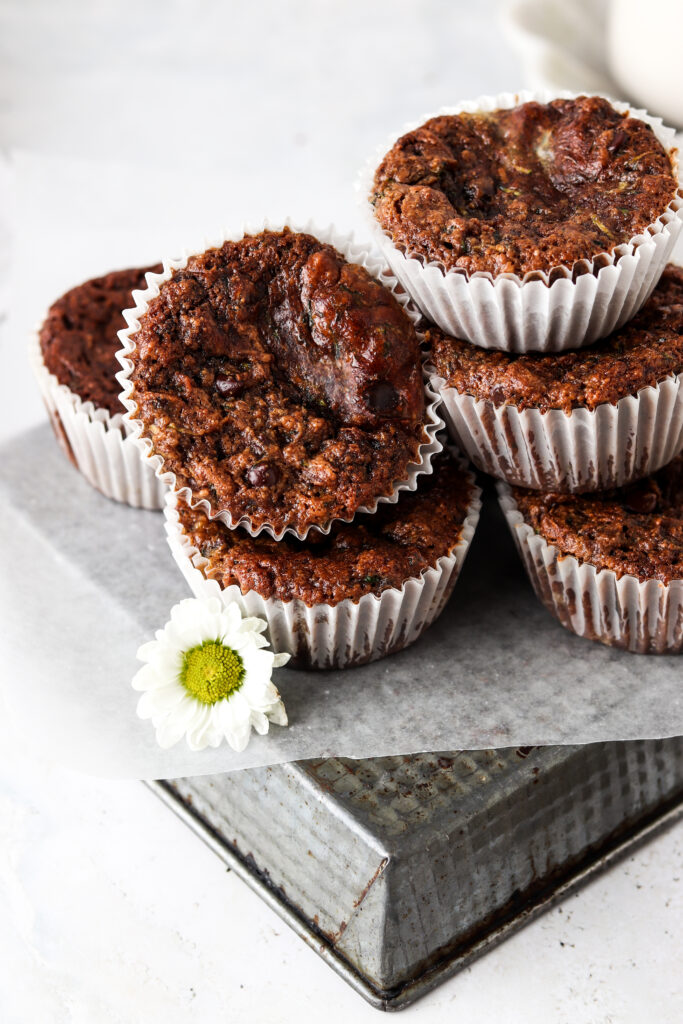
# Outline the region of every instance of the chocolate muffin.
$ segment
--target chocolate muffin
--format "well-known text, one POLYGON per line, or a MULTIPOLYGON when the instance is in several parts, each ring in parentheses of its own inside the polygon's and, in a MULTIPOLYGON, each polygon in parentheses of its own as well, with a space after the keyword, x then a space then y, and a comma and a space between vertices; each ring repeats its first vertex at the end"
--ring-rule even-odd
POLYGON ((39 331, 40 347, 47 370, 84 402, 92 402, 95 408, 107 410, 112 416, 124 412, 119 398, 120 388, 115 376, 119 368, 115 353, 121 348, 117 332, 126 325, 121 311, 130 306, 132 290, 146 288, 145 273, 150 272, 160 273, 161 265, 115 271, 86 282, 68 291, 51 306, 39 331))
POLYGON ((567 492, 593 491, 626 485, 662 467, 683 448, 683 269, 670 265, 646 305, 630 323, 589 348, 555 354, 515 354, 481 349, 431 328, 427 333, 433 364, 432 386, 440 393, 451 436, 478 467, 507 482, 526 487, 567 492))
POLYGON ((375 514, 358 516, 352 524, 335 524, 327 536, 313 531, 304 542, 288 534, 279 542, 268 536, 253 537, 243 530, 231 530, 199 509, 192 509, 182 497, 169 493, 166 510, 168 541, 175 559, 196 596, 217 596, 237 602, 244 614, 261 616, 266 622, 273 650, 290 653, 298 665, 318 668, 349 667, 386 656, 414 642, 439 615, 455 584, 477 524, 481 496, 472 476, 448 452, 436 456, 433 474, 425 478, 418 493, 402 492, 396 505, 383 504, 375 514))
POLYGON ((674 579, 683 580, 683 454, 658 473, 623 490, 587 495, 546 494, 513 488, 512 495, 525 521, 550 544, 554 545, 563 555, 570 555, 599 569, 610 569, 619 577, 627 573, 642 581, 653 579, 668 585, 674 579))
POLYGON ((119 399, 116 353, 121 346, 116 333, 125 323, 121 310, 130 306, 132 290, 146 288, 145 274, 162 270, 159 265, 147 268, 116 271, 88 281, 70 290, 51 306, 40 328, 30 338, 29 357, 57 440, 69 460, 91 485, 107 497, 137 507, 160 509, 163 504, 166 486, 155 476, 152 464, 143 459, 123 417, 124 408, 119 399))
POLYGON ((596 495, 569 496, 549 493, 542 494, 498 484, 499 500, 521 557, 538 598, 563 626, 580 636, 640 654, 680 654, 683 650, 683 455, 654 475, 628 488, 596 495))
POLYGON ((476 491, 471 475, 459 468, 449 454, 442 453, 434 460, 434 473, 426 479, 418 492, 402 494, 397 504, 380 506, 375 514, 360 516, 351 524, 336 524, 328 535, 312 532, 304 542, 288 534, 280 542, 267 535, 252 537, 244 531, 227 529, 221 521, 209 519, 201 509, 191 509, 184 501, 178 504, 179 521, 189 539, 206 562, 201 570, 207 578, 216 579, 223 588, 236 584, 243 592, 254 590, 264 598, 299 599, 309 605, 325 603, 334 605, 343 600, 357 601, 365 594, 379 595, 388 588, 400 588, 406 580, 419 576, 457 543, 461 528, 476 491))
POLYGON ((279 537, 288 528, 304 535, 310 526, 326 529, 334 518, 349 519, 359 510, 392 495, 397 485, 406 480, 410 465, 420 461, 420 445, 429 441, 418 336, 402 305, 368 271, 310 235, 286 230, 254 234, 193 256, 164 282, 129 335, 131 420, 140 422, 142 435, 181 488, 189 488, 192 504, 202 501, 232 527, 241 522, 256 532, 265 527, 279 537))
POLYGON ((417 255, 451 270, 518 275, 564 267, 608 253, 642 233, 662 215, 676 195, 678 184, 671 158, 648 123, 617 111, 602 97, 581 96, 544 103, 530 102, 508 109, 436 116, 399 139, 377 167, 371 199, 377 221, 406 255, 417 255))
POLYGON ((475 398, 492 402, 495 406, 514 405, 517 409, 536 408, 543 412, 556 408, 568 413, 577 408, 595 409, 601 403, 614 403, 647 387, 653 387, 667 377, 683 372, 683 268, 669 264, 649 300, 633 320, 603 340, 581 350, 558 353, 509 353, 480 349, 464 341, 452 338, 437 329, 427 332, 434 367, 447 386, 475 398))

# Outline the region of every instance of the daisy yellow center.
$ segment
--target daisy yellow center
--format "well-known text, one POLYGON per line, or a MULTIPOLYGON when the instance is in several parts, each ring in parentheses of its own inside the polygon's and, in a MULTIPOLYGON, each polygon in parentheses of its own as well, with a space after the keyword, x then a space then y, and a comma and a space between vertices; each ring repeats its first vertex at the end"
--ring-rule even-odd
POLYGON ((222 699, 227 697, 241 687, 244 676, 244 666, 240 655, 231 648, 217 641, 205 641, 200 645, 194 647, 184 653, 180 674, 181 683, 191 695, 204 704, 213 704, 222 699))

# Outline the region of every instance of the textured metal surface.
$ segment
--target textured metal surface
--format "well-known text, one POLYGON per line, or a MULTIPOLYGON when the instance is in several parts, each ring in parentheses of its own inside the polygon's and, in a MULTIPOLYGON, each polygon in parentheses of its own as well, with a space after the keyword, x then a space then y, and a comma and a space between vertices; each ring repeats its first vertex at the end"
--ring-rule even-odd
POLYGON ((667 740, 415 755, 364 760, 324 759, 156 784, 159 791, 227 859, 232 859, 279 913, 370 1001, 384 1008, 398 1008, 414 1000, 600 864, 683 801, 683 738, 667 740))

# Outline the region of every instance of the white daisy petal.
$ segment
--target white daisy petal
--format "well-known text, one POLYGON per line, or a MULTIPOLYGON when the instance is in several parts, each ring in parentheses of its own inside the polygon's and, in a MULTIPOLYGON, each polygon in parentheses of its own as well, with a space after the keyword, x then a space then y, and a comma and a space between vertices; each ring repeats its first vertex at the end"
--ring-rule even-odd
POLYGON ((173 713, 173 717, 183 727, 183 731, 185 731, 201 711, 204 706, 189 694, 186 694, 173 713))
POLYGON ((272 671, 274 655, 270 650, 264 650, 251 646, 240 652, 246 673, 265 680, 269 680, 272 671))
POLYGON ((285 707, 282 701, 280 699, 265 712, 269 720, 275 724, 283 727, 288 725, 288 719, 285 707))
POLYGON ((166 746, 172 746, 183 737, 188 726, 196 715, 201 711, 202 705, 192 698, 186 695, 171 715, 164 715, 152 720, 157 732, 157 738, 161 734, 165 739, 166 746))
POLYGON ((252 631, 258 634, 263 633, 267 627, 267 623, 263 620, 254 616, 242 618, 240 628, 242 632, 248 632, 252 631))
POLYGON ((165 683, 170 679, 178 680, 180 675, 184 658, 184 651, 174 649, 170 650, 165 648, 156 655, 152 664, 158 675, 162 676, 165 683))
POLYGON ((251 725, 258 734, 265 735, 269 729, 269 721, 265 714, 261 711, 252 709, 250 718, 251 725))
POLYGON ((220 618, 222 627, 222 635, 227 635, 238 631, 242 620, 240 610, 236 603, 231 603, 222 607, 220 618))
POLYGON ((264 648, 269 646, 269 641, 263 634, 257 633, 248 633, 248 642, 256 648, 264 648))
POLYGON ((185 731, 183 724, 169 716, 160 723, 156 725, 156 736, 158 744, 163 748, 167 749, 178 743, 182 737, 185 731))
POLYGON ((174 713, 184 699, 185 693, 181 687, 173 685, 169 687, 145 691, 138 701, 137 710, 138 716, 142 718, 152 718, 154 722, 174 713))
POLYGON ((177 648, 185 652, 195 647, 199 646, 208 640, 215 640, 216 636, 211 634, 203 625, 194 623, 180 630, 176 631, 173 642, 177 648))
POLYGON ((206 602, 188 598, 176 605, 171 613, 171 630, 174 642, 181 648, 186 650, 199 645, 206 640, 216 639, 217 633, 217 623, 219 619, 219 611, 217 599, 210 599, 206 602))
POLYGON ((136 711, 139 718, 144 719, 154 718, 155 710, 151 701, 150 700, 149 692, 144 692, 138 701, 136 711))
POLYGON ((152 640, 154 641, 149 641, 141 645, 138 649, 136 655, 137 659, 144 662, 149 662, 153 657, 159 646, 159 640, 152 640))
POLYGON ((211 633, 214 638, 218 638, 223 630, 225 621, 225 612, 223 606, 216 600, 212 598, 212 608, 204 608, 201 620, 202 628, 211 633))
POLYGON ((237 634, 235 638, 235 649, 239 651, 241 656, 244 651, 252 652, 269 646, 269 642, 263 634, 250 633, 248 634, 237 634))
MULTIPOLYGON (((226 606, 219 598, 215 597, 207 598, 203 603, 205 608, 212 614, 222 614, 222 613, 226 606)), ((234 606, 231 603, 230 607, 234 606)))
POLYGON ((205 734, 206 745, 214 748, 219 747, 224 738, 224 734, 218 727, 214 716, 212 715, 205 734))
POLYGON ((200 721, 206 706, 188 695, 187 702, 183 704, 176 714, 170 716, 166 716, 169 721, 173 720, 181 730, 181 736, 186 735, 190 731, 195 728, 200 721))
POLYGON ((228 699, 224 699, 214 704, 214 719, 218 727, 225 736, 243 725, 243 715, 239 716, 239 706, 233 701, 228 699))
POLYGON ((245 723, 248 723, 251 710, 250 703, 245 697, 242 687, 240 689, 232 693, 226 700, 230 707, 233 718, 240 726, 245 723))
POLYGON ((221 635, 221 642, 236 651, 241 651, 249 648, 252 644, 252 637, 257 634, 245 634, 238 631, 235 630, 231 631, 224 631, 221 635))
POLYGON ((251 727, 248 723, 245 727, 237 731, 226 734, 226 739, 230 746, 237 752, 242 752, 248 744, 250 737, 251 727))
POLYGON ((250 677, 245 679, 242 689, 243 695, 246 699, 250 707, 260 710, 264 710, 279 699, 279 694, 276 688, 270 683, 264 683, 261 679, 250 677))
POLYGON ((290 653, 278 653, 274 655, 273 663, 273 667, 277 668, 281 667, 285 665, 290 661, 291 657, 290 653))
POLYGON ((149 704, 154 710, 154 714, 163 715, 170 713, 181 703, 187 695, 186 691, 181 685, 174 681, 165 686, 146 691, 143 697, 147 698, 149 704))
POLYGON ((212 707, 209 705, 204 705, 201 709, 200 713, 195 717, 187 728, 186 733, 187 744, 191 750, 196 751, 204 749, 207 745, 207 735, 211 730, 211 717, 212 707))
POLYGON ((149 664, 145 664, 136 674, 130 683, 135 690, 142 691, 152 689, 166 684, 167 680, 156 671, 155 667, 149 664))
POLYGON ((201 609, 200 605, 194 605, 191 598, 182 600, 175 605, 171 610, 170 617, 170 623, 176 628, 181 630, 198 621, 199 616, 201 609))

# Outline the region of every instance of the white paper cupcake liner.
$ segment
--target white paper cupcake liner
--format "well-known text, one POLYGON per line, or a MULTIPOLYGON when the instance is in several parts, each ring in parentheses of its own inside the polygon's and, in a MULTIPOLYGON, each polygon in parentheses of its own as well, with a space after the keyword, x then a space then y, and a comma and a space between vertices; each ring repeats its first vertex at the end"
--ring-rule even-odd
POLYGON ((276 223, 265 221, 255 225, 244 225, 236 232, 223 234, 217 239, 203 242, 199 248, 185 250, 181 258, 164 261, 162 274, 147 274, 147 290, 132 292, 136 307, 123 313, 129 327, 118 332, 123 348, 116 355, 123 368, 116 376, 123 389, 121 400, 128 411, 124 414, 124 422, 138 445, 143 458, 147 460, 166 487, 181 495, 194 508, 200 507, 211 518, 218 518, 229 528, 243 527, 254 537, 265 531, 279 541, 288 532, 303 540, 312 528, 327 535, 334 522, 350 522, 358 514, 375 512, 381 502, 395 503, 402 491, 415 491, 419 476, 432 473, 432 458, 443 449, 438 435, 444 424, 438 413, 440 399, 431 389, 425 375, 425 399, 426 403, 425 430, 428 439, 419 446, 417 460, 408 465, 405 479, 396 485, 392 494, 378 497, 373 503, 359 508, 353 516, 335 518, 324 524, 311 524, 301 532, 288 525, 279 531, 267 522, 256 528, 246 515, 234 521, 228 510, 213 509, 204 498, 192 504, 191 490, 187 487, 178 487, 176 474, 164 468, 163 457, 152 452, 152 441, 142 436, 143 424, 136 418, 137 406, 130 396, 133 386, 130 377, 134 365, 128 356, 135 348, 135 335, 140 326, 139 319, 146 311, 151 300, 158 296, 161 284, 169 279, 175 270, 183 269, 191 256, 200 254, 227 241, 237 241, 247 234, 257 234, 265 230, 279 231, 287 227, 293 231, 309 233, 322 242, 333 245, 347 261, 360 264, 394 294, 415 325, 422 319, 393 276, 388 273, 384 263, 354 242, 352 234, 340 235, 333 225, 321 230, 310 223, 299 227, 288 220, 276 223))
POLYGON ((491 400, 477 399, 450 386, 429 366, 431 385, 443 399, 442 412, 452 439, 477 467, 497 478, 525 488, 565 492, 595 491, 623 486, 649 474, 670 462, 683 447, 683 373, 666 378, 654 387, 647 387, 614 403, 602 403, 593 410, 578 408, 569 413, 554 409, 543 412, 536 408, 519 410, 513 405, 496 406, 491 400))
POLYGON ((107 497, 138 508, 159 509, 163 507, 166 486, 155 476, 152 467, 141 459, 139 450, 132 438, 121 414, 112 415, 105 409, 95 407, 92 402, 83 402, 80 397, 59 381, 45 366, 37 332, 30 338, 29 359, 56 436, 65 454, 91 485, 107 497))
POLYGON ((215 579, 207 579, 200 570, 206 561, 189 539, 179 521, 176 493, 168 492, 164 510, 167 538, 174 558, 195 596, 200 597, 218 596, 226 603, 236 600, 243 614, 259 616, 267 622, 269 640, 274 651, 290 653, 296 665, 318 669, 347 668, 373 661, 397 652, 415 642, 442 611, 454 587, 466 556, 478 522, 481 505, 481 490, 475 485, 473 474, 467 474, 475 491, 455 545, 431 567, 399 588, 386 589, 379 597, 372 594, 363 595, 356 603, 348 598, 334 605, 324 603, 310 606, 298 598, 288 601, 272 598, 264 598, 254 591, 243 593, 237 584, 223 589, 215 579))
POLYGON ((612 570, 600 569, 571 555, 563 555, 525 522, 507 484, 498 482, 497 486, 500 504, 525 567, 538 598, 563 626, 580 636, 640 654, 677 654, 683 652, 683 580, 675 580, 667 584, 654 580, 641 581, 629 573, 618 577, 612 570))
MULTIPOLYGON (((592 261, 582 260, 570 267, 552 269, 547 275, 535 272, 523 276, 477 272, 471 275, 459 270, 444 271, 439 264, 416 254, 402 252, 377 222, 369 198, 377 166, 399 137, 425 123, 434 113, 404 127, 398 135, 393 135, 374 155, 360 174, 358 185, 359 199, 370 233, 397 278, 425 315, 450 335, 468 340, 480 346, 514 352, 537 351, 556 352, 583 347, 605 336, 631 319, 648 299, 668 261, 683 224, 683 192, 679 191, 659 218, 642 233, 609 253, 598 253, 592 261)), ((575 98, 578 93, 546 91, 502 93, 440 109, 439 115, 509 108, 532 100, 545 103, 557 98, 575 98)), ((643 111, 610 99, 614 108, 647 122, 667 151, 674 157, 674 171, 678 168, 674 143, 674 131, 643 111)))

